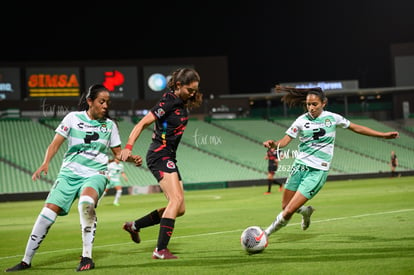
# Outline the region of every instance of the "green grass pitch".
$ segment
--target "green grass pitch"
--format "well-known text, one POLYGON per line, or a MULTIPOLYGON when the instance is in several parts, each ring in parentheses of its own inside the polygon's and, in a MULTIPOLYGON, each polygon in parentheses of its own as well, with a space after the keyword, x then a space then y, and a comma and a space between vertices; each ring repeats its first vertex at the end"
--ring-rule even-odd
MULTIPOLYGON (((96 268, 87 274, 282 274, 414 274, 414 177, 402 177, 341 181, 329 181, 318 195, 308 203, 316 208, 310 228, 303 232, 300 226, 301 216, 295 214, 288 225, 269 237, 269 246, 260 254, 248 255, 241 249, 240 240, 241 232, 250 225, 257 225, 266 228, 280 211, 281 196, 276 187, 272 194, 264 196, 265 186, 189 191, 185 192, 187 211, 185 215, 177 219, 174 233, 168 248, 178 256, 178 260, 152 260, 151 255, 158 237, 158 225, 141 230, 142 243, 134 244, 122 227, 124 221, 130 221, 166 204, 163 194, 125 195, 120 199, 121 207, 112 206, 113 196, 105 197, 97 209, 98 223, 93 253, 96 268)), ((20 273, 27 274, 73 274, 78 264, 82 249, 79 219, 75 202, 69 216, 59 217, 33 259, 32 268, 20 273)), ((42 206, 44 201, 0 202, 0 266, 3 271, 21 260, 32 226, 42 206)))

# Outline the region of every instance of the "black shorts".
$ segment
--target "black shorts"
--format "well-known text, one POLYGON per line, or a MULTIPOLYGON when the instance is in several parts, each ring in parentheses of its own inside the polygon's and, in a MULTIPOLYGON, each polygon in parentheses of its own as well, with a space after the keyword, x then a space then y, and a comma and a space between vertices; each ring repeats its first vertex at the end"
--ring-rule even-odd
POLYGON ((166 156, 159 154, 159 152, 149 152, 147 155, 146 162, 148 167, 158 182, 162 180, 164 176, 164 173, 170 173, 177 172, 180 182, 181 180, 181 176, 178 168, 176 164, 176 159, 166 156))
POLYGON ((268 172, 273 173, 275 173, 277 171, 278 167, 278 166, 273 164, 269 164, 268 167, 268 172))

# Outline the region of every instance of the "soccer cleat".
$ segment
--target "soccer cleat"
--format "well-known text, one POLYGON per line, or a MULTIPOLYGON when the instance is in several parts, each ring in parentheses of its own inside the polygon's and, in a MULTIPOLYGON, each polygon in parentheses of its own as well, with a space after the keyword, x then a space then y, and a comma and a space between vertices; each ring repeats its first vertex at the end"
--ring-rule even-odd
POLYGON ((113 205, 116 206, 120 206, 120 204, 119 203, 115 203, 114 201, 113 205))
POLYGON ((140 243, 141 239, 140 241, 139 231, 136 231, 132 228, 133 222, 127 222, 123 225, 123 229, 128 232, 129 232, 130 235, 132 240, 136 243, 140 243))
POLYGON ((305 213, 303 214, 302 215, 302 221, 301 226, 303 230, 307 230, 310 225, 311 221, 310 218, 313 213, 315 210, 312 206, 308 206, 305 213))
POLYGON ((272 194, 271 193, 271 192, 265 192, 264 195, 272 194))
POLYGON ((178 257, 172 254, 168 249, 168 248, 163 249, 159 251, 158 252, 157 248, 156 248, 153 253, 152 258, 155 259, 177 259, 178 257))
POLYGON ((11 272, 23 270, 27 269, 31 267, 31 264, 28 264, 22 261, 20 263, 12 267, 5 270, 5 272, 11 272))
POLYGON ((95 265, 91 258, 81 256, 80 264, 76 270, 77 272, 82 271, 84 271, 94 269, 95 265))

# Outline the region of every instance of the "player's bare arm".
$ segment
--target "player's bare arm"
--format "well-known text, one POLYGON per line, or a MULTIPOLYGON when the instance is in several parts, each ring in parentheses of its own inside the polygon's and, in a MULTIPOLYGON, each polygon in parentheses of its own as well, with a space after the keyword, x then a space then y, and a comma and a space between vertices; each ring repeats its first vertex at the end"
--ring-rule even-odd
POLYGON ((391 139, 398 138, 399 134, 398 132, 380 132, 373 129, 369 128, 368 127, 353 123, 350 123, 349 129, 356 133, 368 136, 379 137, 387 139, 391 139))
POLYGON ((268 140, 264 142, 263 143, 264 147, 269 148, 281 148, 285 147, 290 143, 292 139, 290 136, 286 135, 283 138, 277 141, 272 140, 268 140))

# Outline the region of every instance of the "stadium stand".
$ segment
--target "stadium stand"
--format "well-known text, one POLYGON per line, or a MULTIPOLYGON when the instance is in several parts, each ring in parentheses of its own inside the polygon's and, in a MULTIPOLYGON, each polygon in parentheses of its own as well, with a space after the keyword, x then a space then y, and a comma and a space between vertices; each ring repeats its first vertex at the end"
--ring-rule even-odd
POLYGON ((404 128, 404 129, 414 134, 414 126, 406 126, 402 128, 404 128))
MULTIPOLYGON (((199 186, 225 187, 230 183, 242 182, 256 184, 265 180, 267 163, 264 159, 266 150, 262 145, 263 140, 280 138, 294 119, 274 117, 270 120, 260 119, 211 119, 207 121, 192 118, 188 125, 177 153, 181 173, 185 182, 185 188, 191 189, 202 188, 199 186)), ((45 150, 54 136, 54 130, 62 119, 58 118, 29 119, 25 118, 2 118, 0 122, 1 141, 0 146, 0 195, 8 195, 16 193, 48 192, 59 170, 64 150, 60 150, 52 162, 48 175, 35 183, 31 179, 31 175, 38 167, 43 160, 45 150)), ((391 150, 396 151, 399 161, 398 171, 413 171, 414 137, 402 133, 400 139, 386 140, 357 135, 349 130, 338 129, 335 152, 330 174, 347 177, 360 174, 376 175, 389 172, 389 158, 391 150)), ((123 187, 157 185, 145 162, 140 168, 128 163, 124 169, 130 179, 123 187)), ((294 140, 289 146, 283 150, 284 156, 279 165, 278 178, 285 178, 296 154, 298 142, 294 140)), ((149 126, 135 145, 132 153, 144 156, 151 140, 152 128, 149 126)), ((126 117, 117 120, 121 134, 122 144, 126 143, 129 134, 138 119, 126 117)), ((350 119, 354 122, 383 131, 390 131, 394 129, 378 120, 364 118, 350 119)))

